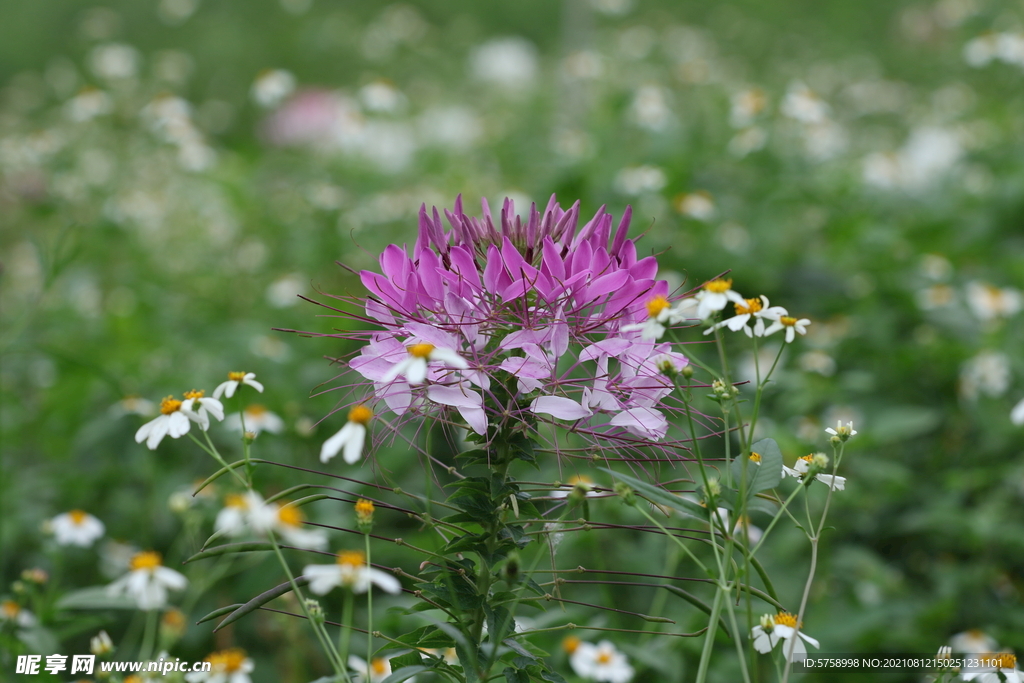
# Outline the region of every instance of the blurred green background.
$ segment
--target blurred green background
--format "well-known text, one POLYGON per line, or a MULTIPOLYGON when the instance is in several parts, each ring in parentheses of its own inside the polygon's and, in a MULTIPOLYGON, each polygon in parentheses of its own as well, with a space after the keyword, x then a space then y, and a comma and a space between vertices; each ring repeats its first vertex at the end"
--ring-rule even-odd
MULTIPOLYGON (((105 521, 108 539, 163 551, 173 567, 207 538, 218 500, 175 506, 168 501, 214 469, 187 441, 169 441, 152 453, 131 439, 143 418, 118 412, 126 395, 153 400, 194 387, 211 390, 229 370, 252 370, 268 389, 258 400, 287 422, 284 434, 260 436, 258 456, 315 468, 320 444, 340 423, 315 424, 335 406, 335 394, 307 396, 336 374, 326 361, 355 347, 271 331, 275 327, 325 332, 341 324, 297 295, 363 293, 359 281, 334 263, 368 269, 386 243, 413 243, 419 203, 449 206, 459 192, 473 213, 479 196, 543 202, 555 191, 565 208, 579 198, 587 215, 604 203, 617 215, 630 203, 644 253, 661 253, 662 274, 688 288, 728 269, 740 293, 761 294, 814 322, 808 335, 786 351, 764 429, 792 457, 823 447, 822 428, 850 418, 859 432, 844 463, 850 484, 837 499, 806 626, 828 652, 932 652, 956 633, 980 628, 1004 647, 1024 652, 1024 456, 1010 410, 1024 396, 1020 289, 1024 282, 1024 5, 986 0, 923 2, 676 2, 668 0, 524 0, 516 3, 289 0, 138 0, 105 3, 9 1, 0 5, 0 189, 2 441, 0 599, 16 595, 22 570, 41 566, 51 577, 31 602, 66 652, 83 652, 98 627, 130 639, 140 625, 126 612, 57 610, 54 603, 66 591, 109 582, 112 547, 60 549, 41 530, 46 519, 76 507, 105 521)), ((261 615, 216 639, 205 625, 188 627, 172 654, 195 659, 234 642, 258 653, 255 681, 304 681, 321 673, 307 634, 284 617, 261 615)), ((688 681, 700 642, 663 639, 647 651, 619 642, 636 660, 639 681, 688 681)), ((244 562, 223 570, 235 578, 189 595, 188 621, 268 588, 270 581, 244 562)), ((806 542, 797 531, 777 537, 765 557, 781 593, 796 601, 806 573, 806 542)), ((651 540, 598 536, 567 551, 627 556, 651 540)), ((398 451, 379 456, 402 486, 422 486, 398 451)), ((304 479, 282 470, 261 474, 267 493, 304 479)), ((700 617, 677 605, 680 630, 701 628, 700 617)), ((324 509, 317 521, 340 521, 350 513, 324 509)), ((232 433, 218 425, 214 437, 235 448, 232 433)), ((732 680, 724 654, 720 680, 732 680)), ((608 505, 608 520, 627 514, 608 505)), ((205 570, 191 568, 194 587, 205 570)))

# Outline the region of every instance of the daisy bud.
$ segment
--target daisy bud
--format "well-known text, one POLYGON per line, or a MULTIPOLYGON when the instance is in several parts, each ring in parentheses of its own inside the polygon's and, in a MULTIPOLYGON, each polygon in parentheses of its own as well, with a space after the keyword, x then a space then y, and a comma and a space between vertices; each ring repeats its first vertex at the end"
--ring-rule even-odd
POLYGON ((308 597, 305 601, 306 609, 311 619, 318 623, 323 623, 325 616, 324 610, 318 601, 308 597))
POLYGON ((688 364, 682 369, 681 373, 685 379, 689 379, 693 377, 694 371, 692 367, 688 364))
POLYGON ((40 568, 25 569, 20 576, 25 581, 38 584, 45 584, 49 579, 48 573, 44 570, 40 568))
POLYGON ((615 484, 614 490, 617 495, 622 498, 623 502, 628 505, 632 506, 636 506, 636 498, 632 488, 621 482, 615 484))
POLYGON ((705 493, 705 498, 709 500, 713 500, 721 494, 721 486, 718 479, 709 479, 706 486, 704 487, 705 493))
POLYGON ((765 614, 760 619, 760 623, 761 627, 766 633, 770 633, 773 631, 775 623, 774 620, 773 615, 765 614))
POLYGON ((840 436, 830 436, 829 441, 830 445, 834 448, 838 447, 843 441, 840 436))
POLYGON ((245 431, 242 438, 243 442, 247 445, 251 445, 256 438, 257 434, 252 431, 245 431))
POLYGON ((97 635, 90 639, 90 652, 94 655, 99 656, 103 656, 112 652, 114 648, 112 640, 105 630, 101 630, 97 635))
POLYGON ((674 378, 678 373, 674 365, 671 360, 665 359, 658 364, 659 373, 660 372, 668 378, 674 378))
POLYGON ((355 505, 355 511, 359 528, 363 533, 367 533, 372 529, 375 507, 372 501, 360 498, 355 505))
POLYGON ((829 460, 828 456, 824 453, 817 453, 813 455, 812 464, 813 466, 823 470, 827 468, 829 464, 829 460))

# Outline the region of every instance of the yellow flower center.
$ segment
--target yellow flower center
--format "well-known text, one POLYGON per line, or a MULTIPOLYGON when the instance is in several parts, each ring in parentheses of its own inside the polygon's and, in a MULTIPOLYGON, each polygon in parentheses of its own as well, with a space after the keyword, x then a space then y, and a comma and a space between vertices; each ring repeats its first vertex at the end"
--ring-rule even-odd
POLYGON ((21 609, 19 604, 12 600, 7 600, 0 603, 0 612, 8 619, 14 619, 20 613, 21 609))
POLYGON ((245 510, 249 508, 247 499, 242 494, 228 494, 225 498, 225 506, 245 510))
POLYGON ((797 617, 791 613, 785 612, 780 612, 773 618, 774 624, 779 625, 788 626, 792 628, 797 628, 797 617))
POLYGON ((666 297, 659 295, 648 301, 646 305, 649 317, 654 318, 658 316, 663 311, 670 306, 670 303, 666 297))
POLYGON ((183 396, 185 400, 195 400, 204 397, 205 392, 201 390, 194 390, 185 392, 183 396))
POLYGON ((124 683, 144 683, 143 679, 139 676, 134 674, 129 676, 124 679, 124 683))
POLYGON ((803 460, 809 463, 813 462, 814 456, 814 454, 810 454, 803 456, 799 457, 799 460, 803 460))
MULTIPOLYGON (((373 413, 371 409, 363 405, 356 405, 349 411, 348 420, 365 426, 373 417, 373 413)), ((410 353, 415 356, 416 354, 410 350, 410 353)))
POLYGON ((68 513, 71 519, 73 524, 77 526, 81 525, 85 521, 87 517, 87 513, 78 509, 74 509, 76 510, 72 510, 68 513))
POLYGON ((338 565, 347 565, 355 567, 362 567, 365 563, 365 553, 360 550, 346 550, 338 553, 336 561, 338 565))
POLYGON ((160 410, 162 414, 167 415, 179 411, 183 401, 177 400, 170 396, 168 396, 161 401, 160 410))
POLYGON ((164 627, 177 631, 181 629, 185 626, 185 615, 179 609, 171 608, 162 615, 161 622, 164 627))
POLYGON ((425 359, 434 351, 435 347, 434 345, 426 343, 419 343, 408 346, 407 350, 410 355, 414 357, 425 359))
POLYGON ((1016 665, 1016 656, 1011 653, 1001 653, 994 656, 991 660, 993 666, 999 669, 1014 669, 1016 665))
POLYGON ((584 475, 574 475, 568 479, 567 484, 573 486, 578 484, 583 485, 591 485, 594 483, 592 479, 584 475))
POLYGON ((780 316, 779 320, 783 325, 791 327, 795 326, 798 321, 798 319, 794 317, 790 316, 780 316))
POLYGON ((244 650, 237 648, 233 648, 213 653, 205 659, 211 663, 212 671, 222 673, 233 673, 239 671, 242 667, 246 658, 246 654, 244 650))
POLYGON ((763 460, 761 454, 755 452, 751 452, 749 458, 752 462, 759 463, 763 460))
POLYGON ((300 509, 294 506, 284 506, 278 509, 278 519, 283 525, 297 527, 304 521, 304 517, 300 509))
POLYGON ((245 377, 247 373, 243 371, 233 371, 228 373, 228 377, 230 381, 241 382, 245 377))
POLYGON ((605 651, 601 651, 597 656, 596 660, 599 665, 609 665, 611 662, 612 656, 609 652, 605 651))
POLYGON ((255 418, 259 418, 268 412, 266 407, 260 404, 252 404, 246 408, 245 412, 247 416, 255 418))
POLYGON ((131 559, 129 565, 131 571, 152 570, 162 565, 162 557, 160 553, 155 551, 145 551, 135 554, 131 559))
POLYGON ((366 520, 372 517, 375 511, 375 507, 372 501, 362 498, 357 500, 355 507, 356 516, 361 520, 366 520))
POLYGON ((720 294, 730 290, 732 287, 732 279, 715 279, 704 284, 704 289, 710 292, 720 294))
POLYGON ((381 676, 387 674, 387 660, 380 658, 376 658, 372 660, 370 667, 372 675, 377 676, 381 676))
POLYGON ((568 636, 562 640, 562 649, 568 654, 573 654, 577 649, 581 643, 580 639, 574 636, 568 636))
POLYGON ((762 310, 763 306, 760 298, 744 299, 744 303, 735 303, 734 305, 735 311, 737 315, 748 314, 752 314, 762 310))

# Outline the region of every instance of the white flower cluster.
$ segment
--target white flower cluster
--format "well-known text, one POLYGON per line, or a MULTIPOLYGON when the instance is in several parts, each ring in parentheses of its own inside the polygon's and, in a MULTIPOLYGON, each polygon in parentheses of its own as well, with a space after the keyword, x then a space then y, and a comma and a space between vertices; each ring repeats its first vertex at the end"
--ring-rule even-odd
POLYGON ((304 529, 304 518, 299 508, 292 505, 265 502, 259 494, 249 491, 243 494, 229 494, 225 500, 225 507, 219 512, 215 522, 215 531, 232 536, 240 536, 250 533, 259 536, 265 536, 272 532, 288 544, 303 548, 318 550, 327 547, 327 536, 320 530, 304 529))

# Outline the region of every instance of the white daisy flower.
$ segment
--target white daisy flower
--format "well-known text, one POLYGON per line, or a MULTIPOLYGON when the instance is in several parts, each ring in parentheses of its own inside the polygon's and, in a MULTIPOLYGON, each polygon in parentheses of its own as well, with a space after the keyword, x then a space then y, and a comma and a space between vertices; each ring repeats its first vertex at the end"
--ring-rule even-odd
MULTIPOLYGON (((753 546, 757 544, 763 535, 763 530, 755 525, 751 524, 749 516, 744 515, 736 520, 735 524, 732 525, 732 533, 735 535, 739 534, 746 538, 748 545, 753 546)), ((717 510, 717 515, 724 528, 728 528, 731 514, 729 510, 720 506, 717 510)))
POLYGON ((694 298, 680 302, 677 312, 696 304, 697 308, 696 317, 702 320, 706 319, 713 313, 723 310, 731 300, 734 304, 745 304, 743 297, 732 289, 732 279, 714 279, 704 284, 702 290, 696 294, 694 298))
POLYGON ((34 626, 38 623, 36 618, 30 611, 23 608, 20 604, 13 600, 0 601, 0 624, 11 623, 20 628, 28 628, 34 626))
POLYGON ((262 393, 264 389, 263 385, 259 382, 255 380, 255 374, 250 372, 238 371, 228 372, 228 380, 222 383, 216 387, 212 395, 213 398, 218 399, 223 395, 227 398, 232 398, 239 386, 244 385, 250 386, 262 393))
POLYGON ((629 664, 625 655, 617 650, 610 641, 604 640, 595 645, 587 642, 581 642, 576 645, 570 659, 570 663, 575 673, 581 677, 589 680, 612 683, 626 683, 631 680, 634 674, 634 670, 629 664))
POLYGON ((992 652, 998 648, 997 641, 980 629, 972 629, 955 634, 950 640, 949 643, 953 651, 960 654, 982 654, 992 652))
POLYGON ((252 659, 248 658, 244 650, 237 648, 233 648, 212 653, 203 660, 211 663, 211 671, 185 673, 185 680, 189 683, 252 683, 249 674, 255 669, 252 659))
POLYGON ((806 335, 806 327, 812 322, 808 319, 798 319, 794 317, 782 314, 778 316, 768 328, 764 330, 763 336, 769 336, 778 331, 785 329, 785 341, 790 344, 795 337, 796 332, 802 335, 806 335))
POLYGON ((324 532, 318 529, 304 529, 305 518, 300 508, 288 504, 280 506, 263 506, 273 514, 271 529, 277 534, 288 544, 303 548, 317 550, 327 548, 327 538, 324 532))
POLYGON ((428 659, 432 657, 443 659, 446 664, 453 665, 459 664, 459 660, 456 649, 452 647, 442 649, 438 648, 421 648, 421 654, 424 659, 428 659))
POLYGON ((842 420, 838 420, 836 429, 828 428, 824 431, 845 441, 858 433, 853 428, 852 421, 847 422, 845 426, 843 425, 842 420))
POLYGON ((244 431, 258 434, 264 431, 274 434, 279 434, 284 430, 285 424, 282 418, 269 410, 265 406, 258 404, 251 404, 246 407, 243 413, 233 413, 227 416, 224 421, 224 427, 242 433, 244 421, 244 431))
POLYGON ((278 106, 296 89, 296 78, 291 72, 281 69, 269 69, 259 73, 252 85, 250 93, 253 99, 260 107, 271 108, 278 106))
POLYGON ((183 400, 180 410, 191 420, 197 423, 203 431, 208 431, 211 415, 219 421, 224 420, 224 412, 223 405, 218 399, 204 396, 205 392, 200 390, 190 390, 183 395, 183 400))
MULTIPOLYGON (((812 463, 817 455, 814 454, 799 457, 792 468, 783 466, 784 474, 795 478, 802 481, 809 470, 812 463)), ((835 490, 845 490, 846 477, 844 477, 820 473, 816 475, 816 480, 835 490)), ((817 454, 818 457, 823 454, 817 454)))
POLYGON ((102 522, 95 517, 81 510, 76 509, 66 513, 59 514, 50 521, 50 528, 54 534, 55 540, 59 545, 74 545, 82 547, 88 547, 105 534, 105 528, 102 522))
MULTIPOLYGON (((392 671, 389 658, 373 658, 368 666, 366 661, 354 655, 350 655, 348 662, 349 668, 357 673, 353 678, 353 683, 379 683, 391 675, 392 671)), ((411 683, 415 683, 415 677, 408 679, 411 683)))
POLYGON ((408 356, 397 363, 381 378, 381 382, 388 383, 403 375, 409 384, 420 384, 425 381, 427 373, 427 364, 432 361, 443 362, 446 366, 458 369, 468 369, 468 362, 451 349, 438 348, 428 343, 416 343, 406 347, 408 352, 408 356))
POLYGON ((755 336, 760 337, 765 335, 765 319, 774 321, 787 313, 786 309, 778 306, 774 307, 769 306, 769 299, 762 294, 759 298, 745 299, 741 302, 733 303, 736 315, 718 323, 705 330, 704 334, 710 334, 721 327, 725 327, 734 332, 742 330, 749 337, 755 336), (755 320, 753 328, 746 326, 750 320, 755 320))
POLYGON ((225 507, 218 513, 215 522, 215 531, 235 536, 243 534, 251 518, 263 516, 268 518, 268 525, 272 524, 273 512, 263 512, 267 507, 262 498, 256 493, 250 491, 242 494, 230 494, 225 497, 224 503, 225 507))
POLYGON ((665 324, 677 324, 686 319, 681 313, 681 309, 673 308, 667 298, 659 295, 647 302, 646 306, 648 313, 648 318, 645 322, 623 326, 620 330, 624 332, 635 331, 640 331, 642 340, 651 341, 660 339, 666 330, 665 324))
POLYGON ((325 463, 337 455, 339 451, 343 451, 343 457, 346 463, 355 464, 361 458, 367 432, 367 424, 374 417, 371 409, 363 405, 356 405, 349 411, 347 424, 323 444, 320 455, 321 462, 325 463))
POLYGON ((103 656, 112 652, 114 648, 113 642, 109 635, 105 630, 101 630, 98 634, 90 639, 90 653, 96 656, 103 656))
POLYGON ((1011 411, 1010 416, 1011 422, 1015 425, 1024 425, 1024 399, 1017 403, 1011 411))
POLYGON ((960 673, 964 681, 978 681, 978 683, 1001 683, 1005 681, 1009 683, 1024 683, 1024 673, 1016 668, 1016 656, 1009 652, 980 655, 985 665, 973 670, 965 670, 960 673))
POLYGON ((126 594, 135 599, 139 609, 148 610, 163 608, 167 604, 168 590, 183 590, 187 585, 187 580, 182 574, 163 566, 160 553, 153 551, 139 552, 130 560, 129 573, 107 586, 107 594, 114 595, 126 594))
POLYGON ((189 432, 190 426, 190 419, 182 410, 183 402, 168 395, 160 404, 160 415, 144 425, 136 432, 135 439, 138 444, 144 441, 149 449, 155 450, 164 437, 168 435, 176 439, 189 432))
POLYGON ((319 595, 323 595, 340 586, 350 589, 355 594, 364 594, 374 585, 391 594, 401 593, 401 584, 394 576, 367 565, 365 554, 358 549, 338 552, 335 564, 329 565, 309 565, 304 568, 303 574, 309 581, 309 590, 319 595))
POLYGON ((1009 317, 1019 312, 1024 304, 1024 300, 1020 291, 1012 288, 999 288, 991 284, 977 281, 971 281, 966 286, 966 297, 969 307, 980 320, 985 321, 1009 317))
POLYGON ((551 491, 551 497, 560 499, 568 497, 575 491, 579 491, 581 496, 590 497, 601 495, 593 490, 594 481, 585 475, 574 475, 568 479, 566 483, 561 485, 558 489, 551 491))
POLYGON ((807 653, 804 641, 816 648, 820 648, 819 641, 798 631, 796 615, 785 612, 780 612, 776 615, 763 615, 760 625, 752 627, 751 635, 755 649, 762 654, 770 652, 779 642, 783 643, 783 652, 789 661, 800 661, 804 659, 807 653), (793 643, 789 642, 797 635, 800 636, 793 643))

